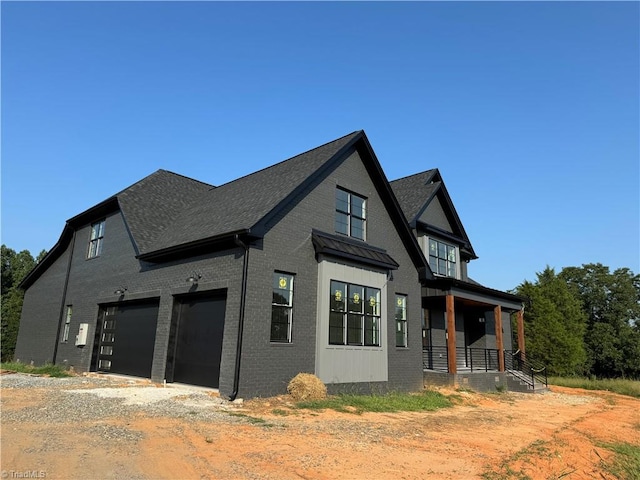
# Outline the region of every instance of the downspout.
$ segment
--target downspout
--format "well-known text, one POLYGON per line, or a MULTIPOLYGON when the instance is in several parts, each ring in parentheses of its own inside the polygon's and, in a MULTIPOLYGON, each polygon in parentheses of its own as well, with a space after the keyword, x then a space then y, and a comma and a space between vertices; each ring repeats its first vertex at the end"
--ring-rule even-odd
POLYGON ((60 307, 59 322, 57 330, 56 339, 54 347, 52 363, 55 365, 56 363, 58 348, 60 341, 60 333, 64 316, 64 311, 65 309, 67 292, 70 274, 74 248, 76 236, 76 232, 74 228, 70 247, 69 258, 66 273, 62 296, 61 306, 60 307))
POLYGON ((233 390, 229 398, 230 401, 234 401, 238 395, 242 345, 244 321, 245 315, 245 304, 247 281, 249 246, 240 240, 239 235, 235 233, 234 240, 235 244, 244 250, 242 281, 240 301, 239 321, 236 352, 236 357, 234 373, 233 390))

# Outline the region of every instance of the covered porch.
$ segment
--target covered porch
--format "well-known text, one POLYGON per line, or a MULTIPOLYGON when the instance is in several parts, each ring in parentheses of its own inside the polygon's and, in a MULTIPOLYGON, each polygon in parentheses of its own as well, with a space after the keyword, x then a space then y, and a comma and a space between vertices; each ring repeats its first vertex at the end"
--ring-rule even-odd
POLYGON ((514 350, 512 343, 511 314, 516 313, 517 323, 516 335, 517 351, 525 352, 523 311, 522 306, 514 303, 505 305, 506 301, 492 302, 488 299, 469 298, 465 295, 447 293, 446 295, 423 297, 423 328, 422 332, 423 360, 423 369, 441 371, 453 374, 464 371, 505 371, 504 350, 514 350))
POLYGON ((425 378, 440 384, 477 384, 491 388, 501 386, 507 387, 508 379, 505 374, 521 364, 520 360, 525 358, 524 320, 522 299, 514 295, 486 288, 480 285, 452 279, 442 279, 439 285, 445 288, 423 288, 422 351, 422 364, 425 378), (512 332, 511 317, 515 313, 516 321, 512 332))

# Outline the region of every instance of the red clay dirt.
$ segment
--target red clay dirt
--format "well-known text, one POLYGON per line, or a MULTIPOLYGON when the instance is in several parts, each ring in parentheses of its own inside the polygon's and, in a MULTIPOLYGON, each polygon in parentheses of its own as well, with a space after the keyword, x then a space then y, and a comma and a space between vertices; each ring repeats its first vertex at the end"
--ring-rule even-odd
POLYGON ((295 410, 287 396, 250 401, 212 421, 150 416, 141 413, 90 420, 59 419, 48 423, 4 421, 4 413, 22 409, 47 409, 47 391, 34 389, 2 389, 2 478, 19 478, 20 473, 37 471, 41 478, 54 479, 279 479, 471 479, 614 479, 602 465, 611 458, 611 452, 601 446, 602 442, 624 442, 640 445, 640 400, 610 393, 554 387, 545 394, 478 394, 465 391, 441 390, 444 394, 453 396, 455 407, 422 413, 340 413, 332 411, 295 410), (97 427, 127 432, 128 440, 111 440, 90 435, 97 427))

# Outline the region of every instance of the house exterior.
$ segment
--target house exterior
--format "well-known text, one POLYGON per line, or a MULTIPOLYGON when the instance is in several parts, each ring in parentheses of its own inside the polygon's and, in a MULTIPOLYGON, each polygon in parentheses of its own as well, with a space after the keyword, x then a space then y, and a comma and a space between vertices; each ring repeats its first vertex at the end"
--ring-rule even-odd
POLYGON ((457 383, 484 390, 500 387, 518 389, 522 369, 519 363, 525 351, 523 313, 523 298, 512 294, 484 287, 468 277, 468 263, 477 257, 438 170, 434 169, 390 182, 410 226, 429 264, 432 277, 423 281, 422 298, 422 343, 425 380, 437 383, 457 383), (511 315, 516 317, 517 332, 511 332, 511 315), (514 378, 496 372, 512 371, 514 378), (517 345, 512 345, 514 335, 517 345))
POLYGON ((314 373, 333 391, 419 390, 426 376, 440 382, 456 378, 484 350, 485 374, 490 366, 495 384, 504 382, 504 350, 512 349, 509 315, 520 310, 521 298, 474 284, 467 276, 466 261, 477 258, 436 169, 389 183, 364 132, 358 131, 217 188, 162 169, 67 221, 58 242, 22 283, 25 296, 15 356, 18 361, 73 366, 75 370, 114 373, 218 388, 221 395, 251 397, 283 393, 290 379, 300 372, 314 373))

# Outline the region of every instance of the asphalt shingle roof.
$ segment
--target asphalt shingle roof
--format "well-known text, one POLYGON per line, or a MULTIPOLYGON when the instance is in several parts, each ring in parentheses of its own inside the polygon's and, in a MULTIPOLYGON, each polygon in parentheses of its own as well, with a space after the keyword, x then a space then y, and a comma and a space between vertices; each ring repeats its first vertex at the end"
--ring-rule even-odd
POLYGON ((440 185, 440 182, 429 183, 437 171, 437 169, 432 169, 390 182, 393 191, 408 222, 414 221, 422 209, 429 198, 433 195, 440 185))
POLYGON ((197 197, 197 201, 182 211, 169 227, 164 229, 160 235, 146 245, 146 250, 141 253, 158 251, 230 233, 249 229, 255 225, 299 186, 339 152, 344 147, 362 132, 357 131, 279 163, 208 191, 197 197))
POLYGON ((145 252, 162 233, 174 224, 181 213, 193 205, 198 198, 214 187, 205 183, 161 169, 125 189, 116 195, 117 199, 130 231, 140 252, 145 252))

